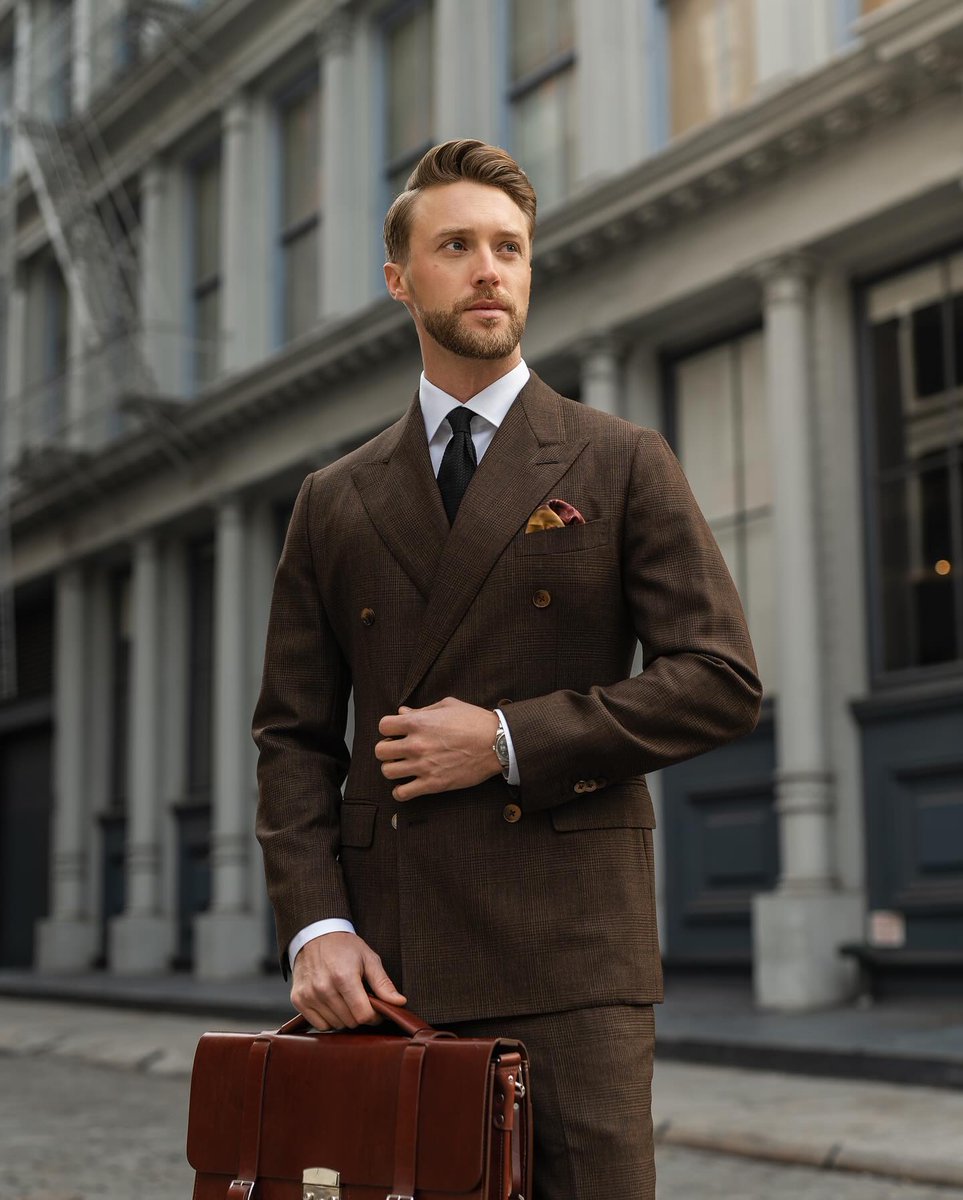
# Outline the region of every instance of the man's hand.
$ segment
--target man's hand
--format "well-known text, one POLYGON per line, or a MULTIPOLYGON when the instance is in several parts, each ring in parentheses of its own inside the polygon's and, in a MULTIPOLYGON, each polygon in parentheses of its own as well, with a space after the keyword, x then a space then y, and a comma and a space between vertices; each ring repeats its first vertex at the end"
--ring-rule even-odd
POLYGON ((361 1024, 376 1024, 380 1019, 369 1002, 363 983, 365 979, 376 997, 393 1004, 403 1005, 407 1000, 395 987, 383 968, 380 957, 355 933, 333 932, 313 939, 305 944, 296 956, 293 967, 292 1004, 312 1025, 321 1030, 356 1027, 361 1024))
POLYGON ((388 780, 408 780, 393 788, 392 795, 397 801, 407 801, 419 796, 472 787, 500 773, 501 768, 492 747, 498 728, 498 718, 492 711, 449 697, 432 705, 418 709, 401 707, 397 715, 383 717, 378 726, 384 739, 375 745, 375 755, 382 764, 382 772, 388 780))

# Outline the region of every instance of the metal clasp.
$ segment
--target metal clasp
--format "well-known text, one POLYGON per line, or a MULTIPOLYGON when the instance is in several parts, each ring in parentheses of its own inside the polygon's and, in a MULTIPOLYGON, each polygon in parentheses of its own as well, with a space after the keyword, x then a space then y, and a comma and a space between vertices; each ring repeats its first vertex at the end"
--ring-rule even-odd
POLYGON ((308 1168, 303 1171, 302 1180, 302 1200, 341 1200, 340 1173, 335 1170, 324 1168, 308 1168))

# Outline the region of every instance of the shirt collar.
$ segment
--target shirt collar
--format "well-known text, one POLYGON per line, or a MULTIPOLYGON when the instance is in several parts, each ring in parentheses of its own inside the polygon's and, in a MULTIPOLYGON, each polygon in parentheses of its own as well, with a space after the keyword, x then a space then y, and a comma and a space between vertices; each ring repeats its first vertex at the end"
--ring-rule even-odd
MULTIPOLYGON (((465 402, 465 406, 482 417, 496 428, 500 426, 516 397, 529 378, 530 371, 523 359, 516 367, 465 402)), ((459 402, 432 383, 422 373, 419 388, 419 397, 428 443, 432 441, 447 415, 459 402)))

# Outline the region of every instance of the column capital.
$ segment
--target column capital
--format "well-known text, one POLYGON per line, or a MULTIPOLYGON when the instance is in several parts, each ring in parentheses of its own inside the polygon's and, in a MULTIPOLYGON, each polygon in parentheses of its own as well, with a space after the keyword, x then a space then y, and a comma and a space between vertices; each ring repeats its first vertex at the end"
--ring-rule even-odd
POLYGON ((810 286, 818 271, 819 264, 816 257, 804 252, 793 252, 764 259, 750 268, 750 275, 762 286, 767 303, 801 299, 807 294, 810 286))
POLYGON ((227 136, 233 132, 242 132, 246 130, 250 121, 250 99, 246 91, 234 91, 225 97, 222 106, 221 118, 222 122, 222 130, 227 136))
POLYGON ((164 163, 156 158, 152 158, 146 163, 141 172, 140 188, 142 197, 151 194, 158 196, 163 194, 167 185, 167 173, 164 163))
POLYGON ((325 6, 317 22, 317 35, 319 52, 322 56, 347 54, 351 49, 356 25, 355 17, 350 0, 337 0, 325 6))
POLYGON ((629 340, 612 332, 589 333, 577 341, 573 347, 574 351, 584 366, 592 360, 597 360, 601 358, 610 358, 614 363, 619 362, 629 348, 629 340))

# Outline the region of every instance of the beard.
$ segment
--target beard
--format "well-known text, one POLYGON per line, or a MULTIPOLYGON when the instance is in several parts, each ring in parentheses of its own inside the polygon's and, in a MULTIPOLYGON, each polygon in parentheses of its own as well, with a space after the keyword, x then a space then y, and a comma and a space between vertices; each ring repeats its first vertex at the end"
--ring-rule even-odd
POLYGON ((449 310, 418 310, 418 315, 427 333, 446 350, 462 358, 494 360, 509 357, 517 347, 525 330, 526 317, 507 297, 499 296, 492 289, 487 289, 449 310), (484 321, 482 328, 466 328, 461 321, 462 314, 480 300, 495 300, 507 306, 504 310, 507 320, 495 319, 484 321))

